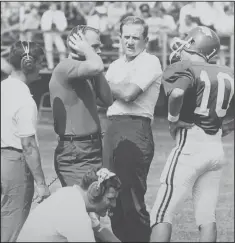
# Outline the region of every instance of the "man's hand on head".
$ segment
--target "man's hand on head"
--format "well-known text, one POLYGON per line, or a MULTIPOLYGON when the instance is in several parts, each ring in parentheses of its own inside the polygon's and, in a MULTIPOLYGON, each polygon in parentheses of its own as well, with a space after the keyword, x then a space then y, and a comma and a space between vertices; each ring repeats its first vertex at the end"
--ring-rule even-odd
POLYGON ((92 47, 89 44, 86 40, 85 36, 80 32, 78 34, 74 33, 71 37, 70 35, 69 45, 72 49, 76 51, 78 55, 82 56, 86 56, 86 53, 89 51, 93 51, 92 47))

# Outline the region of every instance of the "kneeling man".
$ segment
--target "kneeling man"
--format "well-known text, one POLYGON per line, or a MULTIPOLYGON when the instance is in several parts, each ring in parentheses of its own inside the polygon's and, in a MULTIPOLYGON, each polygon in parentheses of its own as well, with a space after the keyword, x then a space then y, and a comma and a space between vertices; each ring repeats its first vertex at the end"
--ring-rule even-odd
POLYGON ((92 222, 88 213, 95 213, 103 217, 106 215, 109 210, 116 206, 116 200, 121 184, 119 178, 113 173, 104 168, 100 169, 101 170, 93 169, 85 174, 80 185, 77 185, 60 188, 47 199, 40 204, 32 211, 22 229, 17 241, 20 242, 26 241, 37 242, 95 242, 92 226, 96 228, 97 231, 102 232, 103 228, 96 222, 92 222))

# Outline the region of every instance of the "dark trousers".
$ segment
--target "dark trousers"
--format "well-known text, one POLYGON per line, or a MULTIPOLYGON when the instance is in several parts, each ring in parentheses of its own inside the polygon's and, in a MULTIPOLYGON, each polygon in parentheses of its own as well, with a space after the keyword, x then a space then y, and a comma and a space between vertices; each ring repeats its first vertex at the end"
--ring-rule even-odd
POLYGON ((150 119, 144 118, 136 118, 129 116, 116 116, 111 118, 112 121, 105 134, 104 139, 103 161, 104 166, 115 172, 122 182, 122 188, 117 199, 117 203, 116 207, 113 211, 113 215, 111 218, 112 229, 115 235, 123 242, 148 242, 150 234, 150 221, 149 214, 146 209, 144 196, 147 189, 147 177, 149 169, 154 153, 154 145, 151 127, 150 123, 150 119))
POLYGON ((86 172, 95 167, 98 168, 102 167, 102 143, 101 138, 97 138, 92 140, 78 141, 59 141, 54 156, 54 162, 55 170, 58 176, 63 187, 67 186, 71 186, 75 184, 80 184, 83 176, 86 172))
POLYGON ((1 149, 1 242, 15 242, 19 234, 21 229, 27 218, 30 211, 32 200, 34 193, 34 180, 32 175, 25 161, 23 154, 19 152, 10 150, 1 149))

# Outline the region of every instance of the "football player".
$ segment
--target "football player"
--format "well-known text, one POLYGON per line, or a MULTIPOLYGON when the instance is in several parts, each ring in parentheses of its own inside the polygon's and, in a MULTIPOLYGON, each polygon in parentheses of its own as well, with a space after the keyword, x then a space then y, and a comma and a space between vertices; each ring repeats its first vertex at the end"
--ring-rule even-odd
POLYGON ((192 192, 194 207, 195 219, 200 232, 200 241, 205 242, 215 242, 217 237, 216 222, 216 205, 218 198, 221 175, 225 162, 223 159, 224 155, 221 137, 231 132, 234 128, 234 120, 223 126, 223 122, 234 94, 234 73, 230 68, 208 63, 218 52, 220 48, 220 40, 216 33, 207 27, 196 27, 190 31, 184 40, 175 39, 174 49, 169 59, 178 58, 178 61, 168 66, 164 72, 162 81, 165 92, 168 98, 168 116, 170 132, 173 138, 176 139, 176 145, 169 156, 160 178, 161 184, 151 214, 151 226, 152 224, 151 242, 170 242, 172 227, 173 214, 186 197, 188 192, 192 192), (195 124, 190 128, 182 128, 181 123, 195 124))

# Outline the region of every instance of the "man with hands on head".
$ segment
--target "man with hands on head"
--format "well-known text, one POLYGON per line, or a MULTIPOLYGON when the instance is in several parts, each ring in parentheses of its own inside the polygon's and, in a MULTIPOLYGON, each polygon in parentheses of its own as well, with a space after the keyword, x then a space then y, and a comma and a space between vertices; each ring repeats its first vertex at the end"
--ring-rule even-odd
POLYGON ((100 43, 99 31, 88 26, 78 26, 73 28, 68 37, 67 42, 69 49, 69 57, 60 62, 53 71, 49 85, 51 100, 51 104, 53 109, 54 129, 58 135, 59 139, 58 145, 55 151, 54 159, 56 172, 61 182, 62 186, 71 186, 80 182, 85 172, 94 167, 98 168, 102 166, 102 153, 101 130, 100 122, 97 110, 97 99, 102 105, 107 107, 112 104, 112 95, 108 84, 103 74, 104 66, 100 54, 100 43))
MULTIPOLYGON (((57 174, 63 187, 81 183, 82 178, 85 173, 91 169, 102 167, 102 152, 101 129, 100 122, 97 110, 97 104, 101 106, 107 107, 111 105, 113 101, 110 88, 103 74, 104 65, 100 56, 101 50, 100 34, 98 30, 88 26, 78 26, 72 29, 67 39, 67 43, 69 50, 69 57, 60 62, 54 70, 49 84, 54 121, 54 129, 60 138, 56 149, 54 158, 55 168, 57 174)), ((93 230, 100 239, 107 237, 102 235, 103 231, 97 232, 93 230)), ((90 216, 100 222, 94 213, 90 216)), ((110 241, 115 241, 116 237, 110 232, 115 239, 110 241)))

